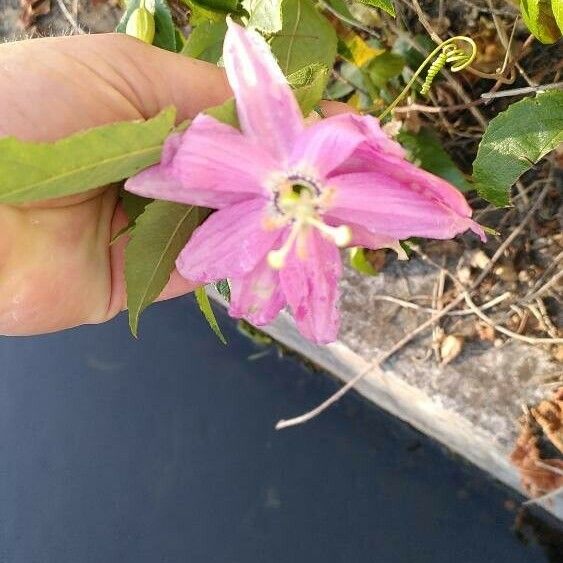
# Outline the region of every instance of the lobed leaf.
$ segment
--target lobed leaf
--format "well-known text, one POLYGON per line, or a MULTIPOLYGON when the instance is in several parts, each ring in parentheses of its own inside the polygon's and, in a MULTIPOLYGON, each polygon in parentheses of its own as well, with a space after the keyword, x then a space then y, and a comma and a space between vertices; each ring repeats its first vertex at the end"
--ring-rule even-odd
POLYGON ((473 175, 480 195, 496 205, 507 205, 509 201, 509 189, 521 175, 563 141, 563 91, 552 90, 524 99, 509 106, 507 110, 497 115, 490 123, 480 143, 476 159, 473 164, 473 175))
POLYGON ((168 108, 155 117, 146 121, 120 122, 86 130, 52 143, 40 143, 21 141, 12 137, 0 139, 0 203, 22 203, 72 195, 127 178, 160 160, 162 144, 174 126, 175 109, 168 108))
POLYGON ((147 205, 143 213, 138 217, 125 253, 125 276, 127 292, 127 304, 129 312, 129 322, 132 333, 137 337, 139 318, 144 309, 158 297, 166 285, 174 268, 176 258, 194 231, 209 213, 206 209, 165 201, 155 201, 147 205))

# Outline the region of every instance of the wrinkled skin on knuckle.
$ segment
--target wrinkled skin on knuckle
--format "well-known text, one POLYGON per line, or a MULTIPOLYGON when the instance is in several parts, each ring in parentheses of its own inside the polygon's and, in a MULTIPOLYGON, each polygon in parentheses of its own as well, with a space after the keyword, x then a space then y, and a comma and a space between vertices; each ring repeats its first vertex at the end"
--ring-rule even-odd
POLYGON ((109 230, 106 223, 111 221, 111 213, 105 208, 114 207, 112 193, 69 206, 53 207, 18 208, 0 205, 0 223, 3 235, 0 245, 0 335, 25 335, 50 332, 83 324, 100 322, 107 319, 107 310, 111 292, 111 278, 107 234, 109 230))

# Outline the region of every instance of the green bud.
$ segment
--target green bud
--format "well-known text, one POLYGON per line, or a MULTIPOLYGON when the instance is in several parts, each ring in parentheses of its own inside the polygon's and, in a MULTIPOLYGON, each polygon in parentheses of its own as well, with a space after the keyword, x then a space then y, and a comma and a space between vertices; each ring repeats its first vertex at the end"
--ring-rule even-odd
POLYGON ((141 7, 134 10, 127 22, 126 29, 126 33, 149 44, 153 43, 155 32, 155 22, 154 17, 150 11, 143 7, 141 7))

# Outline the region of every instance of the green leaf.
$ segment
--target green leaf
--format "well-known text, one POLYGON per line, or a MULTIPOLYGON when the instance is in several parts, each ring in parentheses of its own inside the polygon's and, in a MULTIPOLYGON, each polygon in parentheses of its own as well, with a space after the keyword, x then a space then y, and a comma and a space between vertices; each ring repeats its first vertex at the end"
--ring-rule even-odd
POLYGON ((521 0, 520 7, 523 21, 534 36, 541 42, 545 44, 555 43, 561 36, 561 31, 554 13, 556 11, 559 18, 561 18, 561 9, 562 0, 521 0))
POLYGON ((371 276, 376 275, 378 273, 366 256, 365 249, 359 247, 355 247, 350 249, 349 255, 350 263, 351 267, 360 273, 371 276))
POLYGON ((175 109, 168 108, 155 117, 146 121, 121 122, 90 129, 51 143, 38 143, 21 141, 11 137, 0 139, 0 203, 21 203, 42 200, 75 194, 127 178, 160 160, 162 145, 174 125, 175 109))
POLYGON ((282 17, 281 8, 282 0, 242 0, 242 5, 249 15, 247 26, 253 27, 266 34, 272 34, 282 30, 282 17))
POLYGON ((155 201, 147 206, 142 214, 138 217, 125 253, 125 274, 127 293, 127 304, 129 312, 129 322, 132 333, 137 336, 140 313, 159 296, 169 279, 177 257, 193 232, 206 216, 208 211, 197 207, 164 201, 155 201))
POLYGON ((232 98, 220 105, 209 108, 203 112, 224 123, 232 126, 238 128, 240 127, 237 114, 235 100, 232 98))
MULTIPOLYGON (((153 41, 153 45, 173 52, 177 52, 176 29, 172 19, 171 13, 166 0, 154 0, 154 4, 155 10, 154 14, 155 24, 155 36, 153 41)), ((135 9, 139 8, 140 0, 127 0, 127 8, 120 21, 116 29, 116 32, 125 33, 127 22, 135 9)))
POLYGON ((282 0, 282 29, 271 41, 271 48, 286 76, 313 63, 318 63, 328 68, 332 68, 336 54, 337 41, 335 31, 326 18, 320 14, 311 0, 282 0))
POLYGON ((205 291, 204 287, 200 287, 195 290, 195 293, 196 300, 201 312, 202 312, 212 330, 223 344, 227 344, 226 340, 221 331, 214 314, 208 297, 205 291))
POLYGON ((195 27, 190 33, 181 52, 182 54, 208 62, 215 64, 218 62, 222 55, 223 42, 227 28, 226 21, 220 22, 205 22, 195 27))
POLYGON ((143 213, 147 205, 153 201, 152 199, 143 197, 124 190, 122 190, 120 195, 121 199, 121 204, 130 223, 134 223, 139 216, 143 213))
POLYGON ((428 128, 423 128, 417 134, 406 132, 400 132, 398 136, 398 141, 402 144, 409 154, 409 160, 424 169, 448 181, 457 187, 462 191, 467 191, 473 188, 466 180, 449 155, 443 148, 437 136, 434 131, 428 128))
POLYGON ((303 68, 287 77, 290 85, 294 90, 294 94, 304 116, 308 116, 321 99, 330 74, 330 70, 319 63, 315 63, 303 68))
POLYGON ((189 8, 190 14, 189 22, 191 26, 198 26, 204 23, 213 22, 225 22, 225 12, 219 12, 208 9, 201 6, 192 0, 180 0, 189 8))
POLYGON ((480 196, 497 205, 507 205, 509 201, 509 189, 521 175, 563 141, 563 91, 554 90, 539 94, 534 97, 526 98, 509 106, 507 110, 497 115, 490 123, 482 138, 473 167, 473 174, 480 196))
POLYGON ((393 17, 396 15, 394 5, 392 0, 359 0, 361 3, 371 7, 379 8, 383 10, 393 17))
POLYGON ((560 32, 563 33, 563 2, 560 0, 552 0, 552 4, 551 4, 554 17, 556 23, 560 32))
POLYGON ((366 71, 371 81, 380 88, 382 88, 393 78, 400 75, 405 65, 405 61, 402 56, 388 51, 386 51, 373 58, 366 68, 366 71))
POLYGON ((347 23, 352 22, 360 23, 353 15, 346 4, 345 0, 326 0, 326 4, 328 4, 332 9, 334 13, 338 18, 347 23))
POLYGON ((227 14, 232 13, 239 13, 241 10, 241 8, 239 0, 192 0, 193 3, 213 12, 219 12, 227 14))

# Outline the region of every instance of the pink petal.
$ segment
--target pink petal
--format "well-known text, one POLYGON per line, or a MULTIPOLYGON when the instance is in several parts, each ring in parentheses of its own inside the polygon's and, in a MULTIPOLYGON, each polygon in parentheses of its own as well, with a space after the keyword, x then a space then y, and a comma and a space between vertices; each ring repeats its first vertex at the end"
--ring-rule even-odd
POLYGON ((337 303, 339 295, 338 284, 341 273, 341 261, 338 249, 332 242, 326 239, 316 230, 312 230, 306 235, 305 244, 305 259, 301 259, 297 254, 297 244, 288 255, 286 263, 280 272, 281 287, 300 331, 305 337, 319 344, 324 344, 335 341, 339 326, 339 312, 337 308, 337 303))
POLYGON ((251 272, 237 279, 231 279, 231 299, 228 313, 235 318, 244 318, 257 326, 263 326, 273 321, 285 305, 285 299, 280 288, 279 273, 268 265, 267 260, 263 259, 251 272))
POLYGON ((181 142, 182 135, 177 133, 169 135, 164 144, 161 157, 161 162, 144 170, 128 179, 125 183, 124 188, 128 191, 144 197, 169 200, 187 204, 191 202, 185 200, 182 190, 181 182, 171 174, 171 168, 170 164, 174 157, 181 142))
POLYGON ((200 114, 194 120, 186 132, 181 135, 171 135, 165 144, 161 163, 146 170, 128 180, 125 186, 127 190, 143 196, 214 208, 221 208, 265 193, 262 184, 277 165, 267 152, 253 141, 243 136, 237 129, 221 123, 210 116, 200 114))
POLYGON ((176 266, 182 276, 196 282, 210 282, 228 278, 237 278, 252 271, 267 253, 276 243, 281 234, 279 230, 263 230, 262 221, 264 213, 265 200, 256 198, 221 209, 210 216, 201 226, 197 228, 177 259, 176 266))
POLYGON ((407 259, 407 255, 405 251, 401 246, 399 240, 388 236, 370 232, 369 230, 359 225, 349 224, 352 234, 352 240, 350 246, 358 246, 375 250, 386 248, 393 249, 401 260, 407 259))
POLYGON ((377 161, 377 171, 342 175, 331 178, 331 184, 335 190, 331 208, 326 214, 332 223, 361 225, 373 233, 386 235, 394 239, 404 239, 414 236, 442 239, 451 238, 469 228, 484 239, 484 233, 480 226, 470 219, 471 209, 460 192, 443 180, 424 171, 405 161, 394 159, 390 162, 382 158, 377 161))
POLYGON ((286 160, 297 136, 303 129, 302 115, 293 94, 266 41, 256 32, 250 29, 245 29, 228 19, 228 29, 224 43, 223 58, 228 79, 235 96, 238 115, 242 130, 245 134, 263 145, 282 162, 286 160))
POLYGON ((315 123, 307 128, 297 139, 291 155, 290 167, 296 169, 307 172, 316 177, 321 177, 325 176, 344 162, 356 149, 362 143, 366 141, 365 129, 362 123, 366 118, 349 113, 343 113, 315 123))

